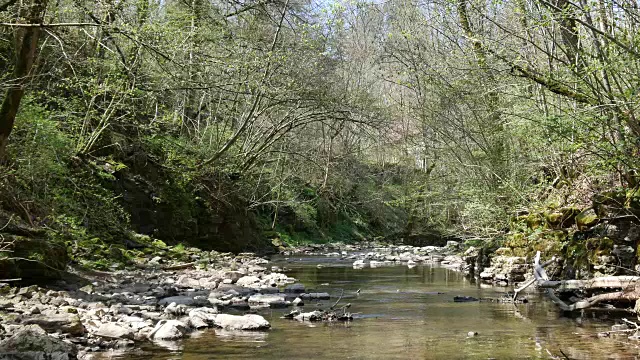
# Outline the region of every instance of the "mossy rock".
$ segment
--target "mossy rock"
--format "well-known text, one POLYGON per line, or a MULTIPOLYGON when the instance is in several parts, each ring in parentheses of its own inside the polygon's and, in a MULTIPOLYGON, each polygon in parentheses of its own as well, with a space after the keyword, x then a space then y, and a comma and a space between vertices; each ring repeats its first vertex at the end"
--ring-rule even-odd
POLYGON ((545 221, 548 227, 554 229, 567 228, 572 226, 575 222, 575 218, 580 212, 579 208, 571 207, 563 207, 563 208, 551 210, 544 213, 545 221))
POLYGON ((514 256, 514 251, 522 250, 522 248, 516 248, 504 247, 500 247, 502 248, 498 248, 495 252, 496 255, 507 256, 514 256))
POLYGON ((506 253, 504 254, 510 256, 527 257, 529 252, 524 248, 512 248, 508 254, 506 253))
POLYGON ((526 215, 512 216, 510 219, 510 225, 512 229, 514 229, 518 227, 528 227, 528 222, 529 216, 527 213, 526 215))
MULTIPOLYGON (((613 250, 614 246, 614 241, 606 237, 601 238, 590 238, 585 241, 585 246, 587 250, 592 251, 601 251, 599 252, 607 251, 609 252, 613 250)), ((609 255, 608 253, 606 254, 602 253, 601 255, 609 255)))
POLYGON ((562 224, 564 219, 562 212, 557 211, 549 213, 545 213, 544 216, 546 223, 550 228, 554 228, 555 229, 561 227, 562 224))
POLYGON ((506 246, 510 248, 525 247, 529 244, 528 243, 526 236, 522 233, 512 233, 514 234, 510 234, 507 236, 507 240, 505 243, 506 246))
POLYGON ((32 238, 16 236, 6 236, 6 240, 10 241, 14 241, 10 257, 0 258, 0 278, 21 278, 23 283, 28 283, 45 284, 52 280, 60 279, 70 260, 69 255, 65 246, 59 243, 39 238, 32 238))
POLYGON ((575 218, 576 224, 579 230, 583 230, 591 227, 595 225, 599 222, 599 218, 594 209, 590 208, 579 213, 575 218))
POLYGON ((560 209, 563 215, 563 227, 569 227, 574 224, 575 224, 575 220, 576 216, 582 211, 579 208, 575 207, 565 207, 560 209))
POLYGON ((288 247, 288 244, 278 237, 271 239, 271 244, 277 248, 284 248, 288 247))
POLYGON ((549 231, 545 233, 544 232, 544 236, 556 242, 563 242, 567 240, 569 238, 570 232, 569 232, 565 230, 552 230, 554 231, 549 231))
POLYGON ((535 229, 540 227, 544 222, 544 218, 545 217, 540 214, 536 213, 531 213, 533 214, 526 215, 522 215, 523 219, 527 225, 528 229, 535 229))
POLYGON ((537 243, 538 248, 536 250, 542 251, 547 255, 558 255, 562 253, 562 249, 566 241, 567 236, 568 235, 562 232, 558 231, 547 235, 541 238, 537 243))

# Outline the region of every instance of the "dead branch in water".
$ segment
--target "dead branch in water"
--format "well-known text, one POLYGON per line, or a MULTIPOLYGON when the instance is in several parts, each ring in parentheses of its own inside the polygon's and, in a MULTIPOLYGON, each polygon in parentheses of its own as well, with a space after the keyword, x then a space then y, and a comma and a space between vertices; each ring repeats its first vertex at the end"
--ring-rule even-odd
POLYGON ((336 302, 328 309, 333 310, 334 310, 334 309, 339 303, 343 297, 344 295, 344 289, 340 289, 342 290, 341 294, 336 302))

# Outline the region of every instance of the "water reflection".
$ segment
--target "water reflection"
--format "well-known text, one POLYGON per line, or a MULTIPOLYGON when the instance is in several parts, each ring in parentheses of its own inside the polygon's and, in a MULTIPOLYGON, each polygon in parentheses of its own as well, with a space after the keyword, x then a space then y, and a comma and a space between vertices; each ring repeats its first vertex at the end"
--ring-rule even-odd
POLYGON ((217 339, 221 341, 231 341, 254 342, 266 342, 269 332, 246 331, 238 330, 233 330, 215 329, 214 331, 217 339))

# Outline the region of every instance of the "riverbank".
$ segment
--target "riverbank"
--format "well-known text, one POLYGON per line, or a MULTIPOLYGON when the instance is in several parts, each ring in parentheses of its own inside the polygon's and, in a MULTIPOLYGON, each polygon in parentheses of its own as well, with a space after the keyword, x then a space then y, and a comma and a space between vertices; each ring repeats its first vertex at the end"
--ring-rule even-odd
MULTIPOLYGON (((496 289, 499 295, 531 278, 532 268, 525 257, 498 255, 481 248, 450 241, 443 247, 399 245, 370 242, 355 244, 330 243, 283 248, 276 263, 251 253, 234 254, 180 247, 164 247, 164 255, 179 252, 180 256, 159 256, 154 251, 138 259, 134 266, 110 272, 72 268, 58 281, 45 286, 12 287, 7 284, 0 284, 0 354, 16 352, 33 354, 34 358, 45 353, 55 359, 88 359, 121 354, 131 354, 148 346, 178 349, 181 343, 201 334, 204 329, 215 328, 229 336, 246 335, 248 330, 256 334, 271 329, 275 311, 281 316, 291 313, 293 318, 306 323, 312 315, 314 320, 322 320, 317 311, 334 308, 338 302, 343 312, 359 292, 345 296, 343 288, 341 294, 336 284, 322 283, 323 287, 309 288, 292 276, 289 267, 307 258, 317 259, 313 266, 318 272, 337 263, 363 274, 391 268, 415 269, 442 268, 451 270, 475 284, 473 288, 496 289)), ((472 301, 479 300, 476 293, 461 291, 446 293, 426 290, 426 295, 447 297, 447 301, 456 302, 456 298, 472 301)), ((487 299, 508 302, 502 295, 487 299)), ((609 336, 610 332, 600 327, 598 331, 609 336)), ((290 327, 287 323, 279 323, 279 327, 290 327)))
MULTIPOLYGON (((247 253, 237 255, 188 248, 180 250, 189 262, 169 260, 151 254, 135 267, 110 272, 72 268, 61 280, 44 287, 35 286, 15 287, 5 284, 0 285, 0 353, 22 352, 52 354, 57 359, 89 358, 106 351, 133 351, 146 341, 161 345, 166 341, 179 341, 198 329, 214 327, 232 331, 267 330, 271 325, 260 314, 264 309, 302 307, 305 301, 329 300, 329 293, 308 290, 294 279, 286 275, 283 268, 269 266, 267 259, 247 253)), ((333 244, 294 248, 284 251, 284 257, 299 254, 316 254, 363 262, 363 266, 375 267, 403 263, 411 267, 418 263, 439 263, 455 268, 461 268, 460 256, 452 255, 460 250, 457 243, 451 242, 445 247, 386 246, 372 243, 355 245, 333 244)))
POLYGON ((3 283, 0 289, 0 315, 2 322, 0 329, 0 353, 23 352, 28 351, 54 354, 55 359, 91 358, 90 354, 111 350, 130 351, 143 341, 163 342, 179 340, 195 330, 214 326, 231 330, 265 330, 271 325, 257 314, 239 315, 222 314, 230 309, 245 309, 269 306, 269 301, 256 294, 272 294, 295 280, 282 273, 264 268, 267 261, 252 254, 235 255, 189 249, 193 262, 185 263, 165 261, 158 257, 148 258, 145 267, 109 272, 72 270, 66 277, 47 288, 37 286, 13 287, 3 283))

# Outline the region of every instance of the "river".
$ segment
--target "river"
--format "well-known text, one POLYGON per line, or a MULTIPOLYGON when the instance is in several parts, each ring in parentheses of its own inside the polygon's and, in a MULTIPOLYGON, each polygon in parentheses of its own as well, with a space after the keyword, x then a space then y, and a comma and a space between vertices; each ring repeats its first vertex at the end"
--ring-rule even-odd
POLYGON ((609 330, 614 321, 605 313, 568 317, 564 316, 548 301, 541 296, 534 296, 529 303, 519 305, 483 302, 457 303, 452 300, 457 295, 490 298, 500 297, 507 289, 478 285, 457 272, 434 265, 417 266, 411 269, 404 265, 375 268, 353 269, 350 261, 324 257, 293 257, 274 259, 272 264, 287 268, 287 274, 296 278, 309 289, 332 293, 332 300, 306 302, 305 311, 328 307, 344 292, 341 304, 351 303, 350 311, 355 314, 352 323, 303 323, 279 318, 291 309, 266 310, 259 313, 272 323, 272 329, 266 332, 231 333, 215 329, 199 332, 179 343, 167 343, 165 347, 146 347, 140 355, 131 354, 121 357, 128 359, 181 359, 185 360, 216 359, 528 359, 567 359, 623 359, 636 358, 640 353, 637 345, 625 338, 598 338, 598 332, 609 330), (477 332, 476 336, 469 337, 468 332, 477 332))

